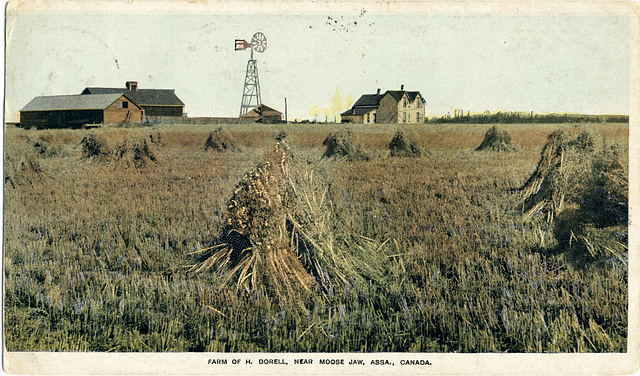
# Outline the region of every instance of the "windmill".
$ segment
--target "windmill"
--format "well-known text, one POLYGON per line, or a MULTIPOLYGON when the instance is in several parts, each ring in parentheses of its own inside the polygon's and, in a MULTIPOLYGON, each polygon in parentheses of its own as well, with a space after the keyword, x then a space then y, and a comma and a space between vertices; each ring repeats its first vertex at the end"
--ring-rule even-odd
POLYGON ((257 64, 253 56, 254 50, 259 53, 265 52, 267 45, 266 37, 260 32, 256 32, 253 36, 250 44, 247 40, 235 39, 235 51, 250 49, 251 51, 251 56, 247 66, 243 94, 240 112, 240 116, 244 115, 252 109, 261 105, 261 99, 257 64))

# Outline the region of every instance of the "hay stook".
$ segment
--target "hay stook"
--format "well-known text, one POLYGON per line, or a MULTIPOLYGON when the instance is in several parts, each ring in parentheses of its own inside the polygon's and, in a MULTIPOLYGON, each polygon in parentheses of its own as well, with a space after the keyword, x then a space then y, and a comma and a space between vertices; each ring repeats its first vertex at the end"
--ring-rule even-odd
POLYGON ((210 150, 220 152, 239 152, 240 150, 235 141, 227 133, 223 131, 222 127, 220 127, 210 133, 204 145, 204 150, 210 150))
POLYGON ((326 146, 326 150, 321 159, 327 158, 331 158, 335 159, 339 158, 344 159, 347 161, 354 161, 369 160, 370 158, 368 154, 363 151, 360 147, 353 142, 351 131, 348 129, 343 129, 333 134, 330 134, 323 142, 323 146, 326 146))
POLYGON ((567 255, 574 265, 583 266, 596 262, 601 264, 615 262, 626 264, 628 248, 628 166, 623 153, 618 146, 597 148, 598 143, 592 134, 584 132, 574 137, 561 129, 550 134, 534 172, 519 190, 525 220, 531 219, 538 213, 546 213, 548 222, 553 224, 553 232, 558 244, 559 250, 567 255))
POLYGON ((143 169, 149 166, 157 165, 159 163, 159 159, 147 139, 141 137, 131 141, 125 140, 116 147, 114 154, 116 164, 121 168, 127 169, 132 168, 138 169, 143 169))
POLYGON ((336 219, 331 210, 328 185, 320 173, 309 167, 308 161, 294 159, 286 142, 278 140, 273 147, 264 152, 262 163, 247 173, 237 186, 228 204, 224 230, 208 247, 192 252, 195 257, 195 263, 189 267, 189 272, 194 273, 211 270, 221 276, 220 284, 224 286, 234 281, 237 287, 264 291, 269 295, 287 300, 306 296, 319 291, 331 295, 337 287, 382 277, 381 266, 383 257, 373 243, 346 244, 335 235, 336 219))
POLYGON ((413 137, 413 136, 403 130, 397 130, 389 145, 390 155, 393 157, 409 157, 416 158, 421 157, 424 153, 422 147, 420 147, 413 137))
POLYGON ((511 138, 509 134, 505 131, 499 131, 494 124, 485 134, 485 136, 482 142, 475 150, 478 151, 482 151, 486 150, 502 152, 503 151, 515 151, 516 147, 511 143, 511 138))
POLYGON ((103 161, 108 160, 110 156, 111 151, 107 143, 100 137, 93 134, 88 134, 80 140, 81 152, 81 158, 85 159, 89 159, 103 161))

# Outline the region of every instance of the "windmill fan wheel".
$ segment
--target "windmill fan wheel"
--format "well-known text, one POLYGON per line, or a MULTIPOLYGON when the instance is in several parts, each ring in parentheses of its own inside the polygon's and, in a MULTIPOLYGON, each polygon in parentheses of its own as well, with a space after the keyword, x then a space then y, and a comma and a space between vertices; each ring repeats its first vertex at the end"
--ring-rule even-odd
POLYGON ((251 47, 257 52, 261 53, 265 51, 267 47, 267 42, 266 38, 264 34, 260 32, 258 32, 253 35, 251 43, 251 47))

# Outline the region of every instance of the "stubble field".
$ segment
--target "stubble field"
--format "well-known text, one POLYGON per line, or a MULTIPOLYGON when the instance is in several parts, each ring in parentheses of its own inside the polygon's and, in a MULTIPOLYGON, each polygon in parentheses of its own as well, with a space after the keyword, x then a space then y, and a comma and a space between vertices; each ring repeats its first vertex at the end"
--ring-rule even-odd
POLYGON ((387 148, 396 128, 388 125, 350 126, 354 141, 370 154, 370 160, 354 161, 322 159, 326 135, 344 127, 336 124, 234 125, 221 125, 242 151, 220 152, 203 149, 208 134, 218 126, 172 125, 134 128, 114 127, 95 130, 26 130, 8 127, 5 132, 4 238, 4 343, 9 351, 238 351, 353 352, 363 351, 496 352, 625 352, 627 337, 628 271, 624 254, 604 262, 581 262, 555 238, 553 225, 544 214, 524 220, 516 190, 526 181, 539 159, 548 135, 560 127, 572 135, 589 128, 605 142, 627 150, 628 124, 568 125, 502 125, 518 148, 513 152, 475 152, 489 125, 425 125, 404 127, 427 152, 419 158, 389 157, 387 148), (319 289, 303 295, 283 295, 276 291, 225 283, 223 271, 188 272, 195 262, 193 252, 209 247, 226 227, 227 206, 243 176, 260 162, 281 129, 287 133, 286 141, 308 180, 322 181, 313 197, 329 203, 325 210, 307 212, 310 221, 318 220, 344 252, 357 252, 356 247, 369 247, 381 256, 376 278, 352 279, 329 292, 319 289), (90 133, 124 156, 122 145, 144 139, 153 158, 138 165, 139 158, 84 158, 81 140, 90 133))

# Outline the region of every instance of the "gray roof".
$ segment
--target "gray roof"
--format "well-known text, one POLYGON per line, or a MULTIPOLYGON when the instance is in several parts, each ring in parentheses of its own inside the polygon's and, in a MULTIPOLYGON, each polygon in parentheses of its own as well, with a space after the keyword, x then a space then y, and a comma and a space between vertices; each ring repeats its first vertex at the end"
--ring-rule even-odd
POLYGON ((184 106, 184 104, 176 95, 174 89, 143 89, 129 90, 125 88, 111 88, 87 87, 82 92, 82 94, 96 94, 119 93, 126 94, 128 98, 129 98, 137 104, 143 106, 184 106))
POLYGON ((113 94, 76 95, 44 96, 36 97, 32 100, 24 107, 19 111, 44 111, 67 110, 103 110, 108 107, 123 95, 122 93, 115 93, 113 94))
POLYGON ((392 95, 397 101, 399 101, 405 93, 409 102, 412 103, 415 99, 415 98, 419 96, 422 100, 424 103, 424 99, 422 96, 419 91, 412 91, 396 90, 392 90, 394 91, 389 90, 384 94, 388 93, 392 95))
POLYGON ((377 108, 380 104, 380 100, 384 97, 384 94, 365 94, 360 97, 353 106, 356 107, 369 106, 377 108))
POLYGON ((282 113, 281 112, 263 104, 261 104, 245 114, 243 117, 251 117, 267 115, 272 116, 282 115, 282 113))
POLYGON ((352 107, 352 108, 340 114, 342 116, 360 116, 370 112, 377 109, 377 107, 352 107))

